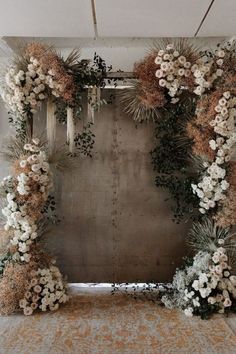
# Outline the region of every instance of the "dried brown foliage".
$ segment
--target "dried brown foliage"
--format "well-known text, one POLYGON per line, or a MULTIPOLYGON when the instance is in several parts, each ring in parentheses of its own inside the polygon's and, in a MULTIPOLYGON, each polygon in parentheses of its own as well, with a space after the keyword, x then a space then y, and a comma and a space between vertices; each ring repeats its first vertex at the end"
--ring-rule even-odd
POLYGON ((142 103, 145 106, 149 108, 159 108, 164 106, 166 102, 164 91, 164 89, 159 86, 159 79, 156 78, 155 73, 157 69, 157 66, 154 61, 157 54, 156 52, 152 52, 152 53, 146 56, 142 61, 135 63, 134 68, 134 73, 136 77, 139 81, 141 90, 138 98, 142 103))
POLYGON ((188 135, 193 141, 193 145, 192 150, 195 155, 202 155, 206 157, 211 161, 215 158, 215 152, 211 149, 209 145, 209 141, 215 137, 214 128, 210 124, 211 121, 215 119, 216 113, 215 108, 218 104, 218 102, 222 95, 225 90, 220 90, 216 90, 211 93, 204 96, 199 100, 196 109, 196 118, 187 124, 187 128, 186 130, 188 135))
POLYGON ((210 94, 208 94, 202 97, 198 102, 196 109, 197 115, 195 120, 195 124, 208 128, 210 127, 210 123, 215 117, 216 113, 215 108, 218 104, 218 102, 221 97, 223 93, 222 89, 214 91, 210 94))
POLYGON ((223 227, 228 227, 234 225, 236 225, 236 197, 235 199, 236 191, 236 162, 230 162, 230 170, 228 174, 228 181, 230 185, 230 186, 227 192, 227 198, 220 203, 220 209, 216 216, 214 217, 217 225, 223 227))
POLYGON ((215 152, 211 149, 209 145, 209 141, 213 138, 213 133, 211 129, 196 125, 194 120, 194 122, 188 122, 186 128, 187 135, 193 140, 192 153, 193 151, 194 155, 199 155, 207 157, 212 162, 215 156, 215 152))
POLYGON ((9 244, 9 242, 13 235, 13 232, 11 231, 5 231, 4 229, 0 229, 0 254, 1 254, 5 251, 6 251, 7 248, 9 244))
POLYGON ((50 69, 53 73, 54 79, 62 88, 61 94, 63 99, 67 102, 71 102, 73 101, 76 88, 72 75, 68 74, 64 66, 63 60, 49 47, 37 42, 33 42, 28 44, 25 52, 28 57, 32 57, 38 60, 43 71, 43 72, 47 73, 50 69))
MULTIPOLYGON (((30 188, 30 193, 26 195, 21 195, 16 191, 18 190, 15 191, 17 202, 21 204, 22 205, 26 205, 26 211, 27 215, 35 221, 39 219, 42 215, 41 211, 46 201, 46 194, 41 193, 40 190, 40 183, 30 178, 27 184, 30 188)), ((27 166, 23 168, 20 165, 20 161, 28 158, 26 157, 28 156, 21 156, 20 159, 15 161, 13 165, 13 176, 17 176, 21 173, 23 173, 28 174, 31 170, 29 165, 27 163, 27 166)))
POLYGON ((40 268, 46 268, 50 266, 53 262, 53 258, 49 255, 40 249, 40 247, 36 244, 31 247, 30 253, 31 258, 29 263, 20 263, 12 261, 7 263, 2 276, 0 279, 0 315, 7 315, 11 314, 15 312, 19 309, 19 301, 23 298, 26 291, 29 283, 32 277, 31 272, 40 268))
POLYGON ((30 279, 30 272, 34 267, 35 265, 31 263, 24 263, 20 264, 20 263, 9 262, 6 266, 2 277, 0 280, 0 315, 6 315, 11 314, 19 309, 19 300, 23 297, 30 279))

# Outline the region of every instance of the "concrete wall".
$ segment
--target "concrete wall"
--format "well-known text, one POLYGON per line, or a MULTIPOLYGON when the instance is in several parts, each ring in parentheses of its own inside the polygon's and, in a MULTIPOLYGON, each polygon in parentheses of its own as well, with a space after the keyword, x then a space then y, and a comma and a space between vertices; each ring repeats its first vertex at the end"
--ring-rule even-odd
MULTIPOLYGON (((186 226, 177 226, 171 220, 170 205, 164 201, 167 195, 155 187, 154 182, 155 175, 152 170, 149 153, 153 146, 153 123, 136 126, 132 119, 123 113, 117 98, 112 105, 104 106, 95 119, 94 132, 96 136, 93 158, 83 158, 78 161, 78 168, 73 173, 57 176, 56 193, 58 199, 59 215, 62 219, 61 225, 57 226, 49 237, 49 248, 58 257, 58 262, 70 281, 93 282, 149 280, 155 279, 160 281, 169 280, 185 252, 184 245, 186 226)), ((65 138, 65 126, 60 126, 57 131, 61 141, 65 138)))
MULTIPOLYGON (((133 281, 137 280, 144 281, 155 279, 160 281, 169 280, 184 254, 184 237, 186 233, 186 227, 175 225, 171 220, 170 206, 163 200, 167 197, 163 192, 155 187, 154 182, 155 175, 152 170, 149 153, 153 145, 153 123, 136 126, 132 119, 123 113, 116 99, 112 105, 104 106, 100 113, 96 116, 94 130, 96 141, 92 159, 84 158, 80 159, 76 170, 56 177, 55 191, 58 202, 58 213, 62 220, 60 225, 54 227, 48 237, 49 249, 57 256, 58 262, 64 273, 68 275, 70 281, 81 282, 133 281)), ((7 115, 1 103, 0 135, 2 139, 8 133, 8 126, 7 115)), ((35 129, 39 132, 43 131, 45 120, 45 111, 40 114, 40 121, 36 116, 35 129)), ((9 173, 9 169, 6 163, 1 162, 1 178, 9 173)), ((65 126, 59 126, 58 131, 59 140, 63 141, 65 136, 65 126)))

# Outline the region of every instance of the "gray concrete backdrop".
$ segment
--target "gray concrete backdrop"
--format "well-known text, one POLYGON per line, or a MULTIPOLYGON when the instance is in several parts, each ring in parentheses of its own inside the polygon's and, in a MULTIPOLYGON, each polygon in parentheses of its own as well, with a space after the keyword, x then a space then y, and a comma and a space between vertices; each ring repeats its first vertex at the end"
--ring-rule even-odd
MULTIPOLYGON (((77 170, 57 176, 56 187, 58 203, 58 213, 62 220, 61 224, 55 227, 48 239, 49 248, 57 257, 58 263, 71 282, 147 281, 154 280, 163 281, 170 280, 176 267, 180 264, 181 258, 185 253, 184 239, 188 226, 178 226, 171 221, 170 205, 164 200, 167 196, 164 192, 156 188, 154 184, 155 175, 152 170, 149 153, 153 146, 153 123, 136 126, 132 119, 123 113, 116 99, 112 105, 104 106, 95 119, 95 125, 93 129, 96 136, 96 141, 92 160, 88 158, 80 158, 77 170)), ((1 109, 0 132, 2 138, 5 134, 8 128, 6 113, 1 109)), ((36 117, 36 129, 43 131, 46 113, 42 111, 40 120, 36 117)), ((59 126, 58 131, 58 136, 62 143, 65 136, 65 126, 59 126)), ((1 176, 8 174, 6 165, 1 162, 1 176)))

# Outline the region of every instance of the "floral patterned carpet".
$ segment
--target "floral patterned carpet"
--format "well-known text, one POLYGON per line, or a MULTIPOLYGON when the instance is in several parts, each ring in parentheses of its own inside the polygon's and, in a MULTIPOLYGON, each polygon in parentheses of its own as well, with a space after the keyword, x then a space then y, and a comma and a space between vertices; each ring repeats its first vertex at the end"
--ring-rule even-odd
POLYGON ((135 300, 121 294, 112 295, 95 291, 87 293, 74 291, 70 302, 57 312, 42 314, 37 314, 30 317, 19 315, 0 317, 0 354, 59 354, 63 353, 94 354, 109 354, 124 353, 147 354, 152 353, 159 354, 179 353, 183 354, 198 353, 215 353, 236 353, 236 333, 235 329, 236 317, 226 319, 221 316, 216 316, 207 322, 196 318, 187 318, 180 312, 168 310, 148 301, 135 300))

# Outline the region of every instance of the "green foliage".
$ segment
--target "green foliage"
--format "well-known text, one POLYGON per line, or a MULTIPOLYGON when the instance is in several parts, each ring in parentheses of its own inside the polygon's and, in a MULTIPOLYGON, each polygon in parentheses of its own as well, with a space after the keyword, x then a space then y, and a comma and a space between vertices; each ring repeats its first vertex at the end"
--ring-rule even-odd
POLYGON ((92 131, 91 128, 93 125, 92 121, 91 123, 90 121, 88 124, 84 126, 83 130, 76 135, 75 140, 75 145, 79 154, 83 154, 81 155, 92 157, 92 152, 95 141, 95 139, 94 141, 95 136, 92 131))
POLYGON ((211 252, 215 252, 219 245, 218 240, 223 238, 224 242, 223 247, 227 250, 227 254, 229 258, 231 265, 236 265, 236 245, 235 234, 230 232, 230 228, 223 228, 216 225, 213 219, 205 217, 200 221, 202 222, 197 222, 193 223, 192 227, 189 233, 187 238, 187 242, 192 249, 196 252, 202 251, 211 252))
MULTIPOLYGON (((78 55, 73 56, 73 52, 70 54, 71 58, 69 57, 65 59, 65 63, 67 71, 73 76, 76 86, 77 90, 75 95, 75 99, 73 105, 74 119, 81 119, 81 115, 83 110, 82 101, 83 97, 83 93, 87 91, 87 88, 92 86, 101 87, 101 88, 105 86, 106 74, 111 70, 112 66, 107 66, 104 60, 99 56, 95 52, 94 56, 93 63, 88 60, 78 60, 78 55)), ((66 113, 67 103, 60 98, 55 99, 56 107, 56 114, 57 120, 61 123, 66 123, 67 117, 66 113)), ((105 103, 105 100, 101 100, 100 105, 105 103)))
MULTIPOLYGON (((218 313, 220 309, 219 305, 216 303, 217 304, 212 304, 208 303, 207 299, 204 298, 204 299, 199 296, 199 299, 200 305, 197 309, 195 306, 194 311, 194 315, 200 316, 202 318, 200 319, 206 320, 210 318, 214 313, 218 313)), ((191 290, 193 289, 188 289, 191 290)))
POLYGON ((11 260, 11 255, 8 251, 7 253, 5 253, 1 255, 0 256, 0 275, 1 277, 3 273, 7 262, 10 260, 11 260))
POLYGON ((57 215, 56 214, 56 203, 55 198, 53 195, 49 195, 46 202, 45 203, 42 212, 44 217, 47 222, 50 222, 54 224, 58 223, 60 221, 57 215))
POLYGON ((198 200, 196 196, 192 193, 191 183, 193 183, 193 179, 190 177, 182 177, 184 176, 179 177, 171 175, 163 174, 156 177, 155 183, 157 187, 161 187, 169 191, 170 196, 167 200, 172 199, 174 202, 171 208, 173 214, 173 221, 180 223, 185 217, 186 221, 189 217, 194 218, 194 213, 198 205, 198 200))
POLYGON ((173 204, 172 208, 174 220, 178 223, 185 218, 194 217, 194 213, 198 206, 198 198, 192 193, 191 183, 193 183, 196 177, 193 173, 191 163, 191 151, 192 141, 186 135, 186 125, 188 121, 194 117, 196 102, 196 98, 187 93, 181 97, 180 102, 175 105, 171 104, 163 113, 161 117, 155 121, 155 135, 156 146, 151 152, 151 156, 153 168, 158 174, 155 180, 156 186, 166 189, 170 194, 173 204))

